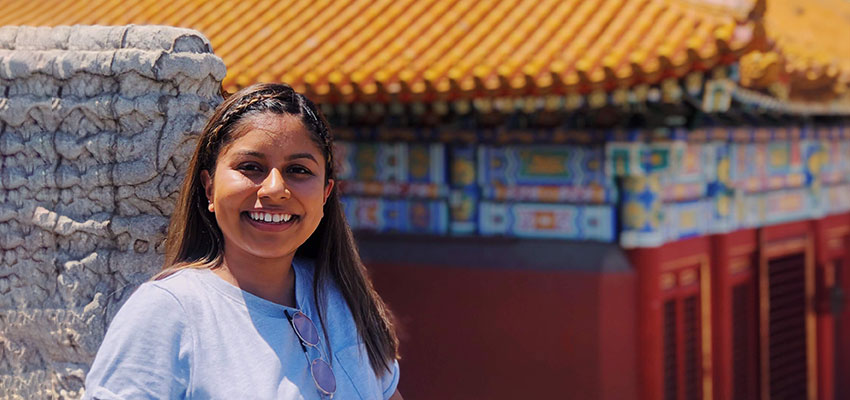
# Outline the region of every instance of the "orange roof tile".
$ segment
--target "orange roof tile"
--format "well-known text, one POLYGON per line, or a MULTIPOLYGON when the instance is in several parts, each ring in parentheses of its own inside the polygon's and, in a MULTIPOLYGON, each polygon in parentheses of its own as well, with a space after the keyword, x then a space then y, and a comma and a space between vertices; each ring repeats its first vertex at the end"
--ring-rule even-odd
POLYGON ((749 44, 754 25, 740 15, 746 15, 753 2, 746 0, 484 0, 472 2, 453 0, 297 0, 285 2, 272 0, 173 0, 169 2, 106 0, 80 2, 73 0, 6 0, 0 25, 163 24, 193 28, 205 33, 229 69, 223 86, 230 91, 257 81, 285 81, 325 101, 337 102, 469 98, 491 95, 522 95, 610 89, 660 80, 736 60, 749 44))
POLYGON ((837 95, 846 95, 850 86, 850 2, 843 0, 810 0, 794 2, 783 0, 767 2, 764 18, 765 29, 769 44, 764 51, 748 55, 741 60, 742 82, 745 86, 764 88, 776 82, 788 84, 790 90, 789 97, 805 100, 824 101, 837 95))

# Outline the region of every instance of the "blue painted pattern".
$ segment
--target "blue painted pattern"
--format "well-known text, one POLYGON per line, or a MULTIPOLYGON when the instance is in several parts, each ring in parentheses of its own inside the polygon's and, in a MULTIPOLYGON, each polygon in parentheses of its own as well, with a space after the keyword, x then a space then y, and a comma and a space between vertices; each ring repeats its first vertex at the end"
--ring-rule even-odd
POLYGON ((850 130, 846 127, 800 127, 772 128, 716 127, 693 130, 625 130, 569 132, 553 129, 514 131, 502 129, 462 130, 457 131, 420 128, 403 132, 395 130, 355 130, 359 141, 342 141, 337 144, 346 212, 355 228, 383 232, 413 232, 452 235, 489 235, 619 242, 624 247, 654 246, 684 238, 816 217, 850 210, 850 130), (593 138, 608 138, 594 144, 593 138))

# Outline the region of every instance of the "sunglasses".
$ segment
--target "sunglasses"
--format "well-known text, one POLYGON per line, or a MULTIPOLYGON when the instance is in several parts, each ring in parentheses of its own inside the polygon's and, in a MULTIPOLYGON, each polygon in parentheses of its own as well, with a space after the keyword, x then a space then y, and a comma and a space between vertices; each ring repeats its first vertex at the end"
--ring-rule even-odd
POLYGON ((336 388, 336 383, 335 376, 329 364, 324 361, 324 355, 319 345, 319 334, 317 328, 310 318, 300 311, 292 313, 287 309, 286 314, 297 336, 299 337, 302 348, 309 364, 312 377, 317 388, 321 393, 328 396, 332 399, 336 388), (311 361, 308 352, 308 346, 319 350, 320 357, 311 361))

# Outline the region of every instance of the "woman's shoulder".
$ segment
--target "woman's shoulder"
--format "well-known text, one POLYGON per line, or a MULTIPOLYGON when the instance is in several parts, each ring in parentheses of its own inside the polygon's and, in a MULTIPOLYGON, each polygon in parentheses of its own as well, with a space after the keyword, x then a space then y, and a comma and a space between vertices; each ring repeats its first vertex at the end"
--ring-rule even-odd
POLYGON ((293 263, 297 276, 297 286, 296 293, 300 307, 310 310, 307 314, 315 320, 318 316, 314 309, 314 296, 321 295, 315 302, 322 304, 325 315, 325 322, 327 326, 329 335, 336 346, 350 346, 358 343, 359 339, 353 316, 341 290, 335 281, 328 275, 319 286, 321 293, 315 293, 315 261, 307 258, 296 258, 293 263), (307 293, 302 296, 298 293, 307 293))
MULTIPOLYGON (((399 367, 397 362, 393 361, 388 372, 382 371, 378 373, 372 368, 364 342, 360 338, 353 316, 340 288, 329 276, 324 284, 323 299, 325 303, 325 321, 329 338, 332 343, 335 371, 338 375, 338 391, 348 393, 358 393, 364 398, 389 398, 395 390, 399 379, 399 367)), ((302 281, 296 287, 303 290, 309 287, 309 293, 313 294, 314 270, 314 261, 309 259, 295 259, 293 264, 296 269, 297 279, 302 281)), ((305 304, 305 299, 300 299, 300 305, 311 310, 313 304, 305 304)), ((312 303, 312 296, 308 299, 312 303)))
POLYGON ((175 283, 181 282, 180 273, 162 280, 146 282, 139 286, 121 307, 111 322, 86 379, 86 398, 128 398, 142 396, 133 391, 143 387, 146 395, 157 398, 174 398, 188 383, 188 368, 193 346, 193 335, 191 326, 187 322, 187 314, 180 301, 181 290, 175 290, 175 283))
POLYGON ((312 303, 313 297, 319 295, 323 296, 317 300, 324 302, 329 308, 338 308, 343 305, 347 311, 347 306, 343 294, 335 280, 330 275, 326 275, 320 285, 314 285, 316 278, 315 272, 316 264, 315 260, 300 257, 293 260, 293 267, 297 269, 296 273, 297 285, 296 292, 300 291, 307 294, 302 298, 298 298, 299 302, 308 300, 312 303), (322 293, 318 294, 314 290, 319 288, 322 293))
POLYGON ((172 297, 177 303, 183 303, 193 299, 204 293, 203 286, 203 281, 213 272, 209 269, 183 268, 157 280, 153 280, 143 283, 138 290, 146 292, 161 292, 161 295, 166 295, 172 297))
POLYGON ((180 270, 164 278, 145 282, 138 286, 127 300, 121 307, 116 318, 127 317, 133 319, 144 318, 152 314, 160 315, 160 320, 165 316, 171 315, 176 318, 183 314, 183 306, 197 291, 194 287, 197 283, 191 277, 200 271, 180 270))
POLYGON ((179 325, 184 324, 186 315, 191 314, 191 308, 196 304, 200 303, 199 298, 204 292, 199 286, 199 280, 195 279, 196 275, 201 275, 204 271, 187 269, 178 271, 164 278, 145 282, 138 286, 120 307, 118 311, 110 325, 126 325, 149 324, 152 317, 158 326, 171 325, 179 325))

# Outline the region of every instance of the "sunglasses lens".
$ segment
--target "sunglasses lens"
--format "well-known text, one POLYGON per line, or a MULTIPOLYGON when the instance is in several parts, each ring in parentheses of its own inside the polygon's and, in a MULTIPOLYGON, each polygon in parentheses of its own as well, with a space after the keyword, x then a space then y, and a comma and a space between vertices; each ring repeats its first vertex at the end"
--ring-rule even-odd
POLYGON ((294 314, 292 318, 293 324, 298 334, 305 343, 311 346, 316 346, 319 340, 317 328, 311 320, 306 315, 299 311, 294 314))
POLYGON ((311 365, 311 372, 318 388, 326 394, 331 394, 335 392, 336 388, 336 384, 335 377, 331 368, 326 362, 320 359, 315 359, 311 365))

